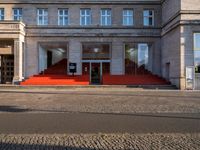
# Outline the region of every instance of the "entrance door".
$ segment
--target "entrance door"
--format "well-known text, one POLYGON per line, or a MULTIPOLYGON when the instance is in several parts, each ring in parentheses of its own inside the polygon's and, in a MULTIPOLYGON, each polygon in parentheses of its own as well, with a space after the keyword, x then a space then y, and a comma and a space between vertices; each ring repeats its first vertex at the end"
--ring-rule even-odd
POLYGON ((196 90, 200 90, 200 73, 196 73, 195 76, 195 88, 196 90))
POLYGON ((91 68, 90 73, 91 71, 90 76, 91 80, 91 84, 101 84, 101 72, 102 68, 100 63, 91 63, 91 68))
POLYGON ((1 55, 1 83, 5 84, 6 83, 12 83, 13 78, 14 74, 14 55, 1 55))

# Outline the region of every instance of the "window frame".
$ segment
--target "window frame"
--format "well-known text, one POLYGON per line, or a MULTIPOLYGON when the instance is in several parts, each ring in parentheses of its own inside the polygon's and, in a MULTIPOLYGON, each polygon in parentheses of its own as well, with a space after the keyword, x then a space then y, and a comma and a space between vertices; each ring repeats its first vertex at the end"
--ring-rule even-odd
POLYGON ((100 22, 101 26, 112 26, 112 9, 110 8, 102 8, 100 11, 100 18, 101 16, 100 22), (103 18, 105 18, 105 24, 103 24, 103 18), (105 11, 105 14, 103 14, 103 11, 105 11), (109 14, 110 11, 110 16, 109 14))
POLYGON ((81 8, 80 11, 80 26, 88 26, 92 25, 92 10, 89 8, 81 8), (89 11, 89 15, 88 16, 87 11, 89 11), (82 22, 82 20, 84 17, 84 22, 82 22), (82 11, 84 11, 84 14, 82 14, 82 11), (86 19, 89 19, 89 22, 87 22, 88 20, 86 19))
POLYGON ((58 8, 58 26, 68 26, 69 24, 69 9, 67 8, 58 8), (65 19, 67 19, 67 23, 65 25, 65 19), (60 12, 61 10, 63 14, 61 16, 60 12), (65 14, 65 10, 67 13, 68 14, 65 14), (61 22, 62 20, 62 24, 60 24, 61 22))
POLYGON ((21 8, 14 8, 12 9, 13 13, 13 19, 14 21, 18 21, 22 20, 23 13, 23 9, 21 8), (17 14, 15 14, 15 11, 17 11, 17 14), (16 16, 16 20, 15 18, 16 16))
POLYGON ((37 25, 42 26, 48 25, 49 23, 48 12, 48 8, 37 8, 37 25), (42 17, 42 21, 41 22, 43 23, 40 23, 40 17, 42 17), (39 13, 40 10, 42 10, 42 14, 39 13), (47 19, 45 22, 45 17, 47 19), (45 13, 46 10, 46 15, 45 13))
MULTIPOLYGON (((124 10, 123 8, 122 17, 123 15, 122 25, 125 26, 134 26, 134 9, 126 8, 124 10), (128 17, 129 19, 132 18, 132 24, 127 24, 125 24, 125 18, 127 19, 128 17), (126 14, 125 16, 125 11, 131 11, 132 13, 132 15, 128 15, 126 14)), ((126 21, 128 23, 129 22, 130 23, 130 19, 129 21, 126 21)))
POLYGON ((155 10, 151 9, 144 9, 143 12, 143 26, 147 27, 151 27, 155 26, 155 10), (152 12, 152 15, 150 15, 150 12, 148 16, 145 16, 145 11, 151 12, 150 11, 152 12), (148 25, 145 24, 145 18, 148 18, 148 25), (150 24, 150 20, 149 22, 150 18, 152 18, 152 24, 150 24))

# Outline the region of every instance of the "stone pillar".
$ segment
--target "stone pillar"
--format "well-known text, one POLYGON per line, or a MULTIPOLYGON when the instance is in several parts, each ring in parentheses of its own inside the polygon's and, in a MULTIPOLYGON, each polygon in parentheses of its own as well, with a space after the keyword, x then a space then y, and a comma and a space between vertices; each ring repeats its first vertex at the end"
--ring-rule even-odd
POLYGON ((123 42, 117 41, 113 41, 112 46, 112 50, 111 65, 111 74, 114 75, 123 75, 124 73, 124 46, 123 42))
MULTIPOLYGON (((68 63, 76 63, 77 65, 77 73, 74 75, 81 75, 82 73, 82 50, 80 41, 79 41, 72 39, 71 41, 70 39, 69 46, 69 59, 68 63)), ((68 68, 68 74, 69 72, 69 66, 68 68)))
POLYGON ((19 39, 15 39, 17 40, 14 40, 14 73, 13 84, 17 84, 24 79, 23 76, 23 52, 22 43, 19 39))

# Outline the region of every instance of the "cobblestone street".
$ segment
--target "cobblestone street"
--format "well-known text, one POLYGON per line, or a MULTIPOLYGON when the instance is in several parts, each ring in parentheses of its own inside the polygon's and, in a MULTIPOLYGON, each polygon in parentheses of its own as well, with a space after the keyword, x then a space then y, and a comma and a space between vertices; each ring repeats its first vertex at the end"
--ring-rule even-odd
POLYGON ((126 134, 83 134, 81 135, 0 135, 0 149, 3 150, 198 150, 200 147, 200 135, 198 134, 193 135, 189 134, 144 134, 146 135, 138 134, 140 135, 126 134))

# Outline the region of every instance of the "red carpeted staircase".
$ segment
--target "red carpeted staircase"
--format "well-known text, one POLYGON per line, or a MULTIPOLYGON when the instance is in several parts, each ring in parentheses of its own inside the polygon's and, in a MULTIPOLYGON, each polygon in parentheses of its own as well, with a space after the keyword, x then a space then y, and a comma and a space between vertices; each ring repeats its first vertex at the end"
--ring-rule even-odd
MULTIPOLYGON (((21 85, 89 85, 90 83, 89 74, 82 75, 78 76, 73 76, 67 75, 67 59, 63 59, 42 72, 38 75, 31 76, 30 78, 22 82, 21 81, 21 85)), ((154 75, 143 67, 139 67, 141 68, 136 68, 135 70, 131 69, 126 71, 126 75, 111 75, 108 73, 104 73, 103 76, 103 85, 167 85, 171 84, 164 79, 156 75, 154 75)))
POLYGON ((62 75, 60 74, 65 75, 67 74, 67 59, 62 59, 62 60, 53 65, 48 68, 44 70, 45 71, 40 74, 46 74, 51 75, 49 74, 55 75, 59 75, 57 74, 62 75))
POLYGON ((139 66, 134 63, 134 62, 127 60, 125 60, 126 66, 126 75, 111 75, 109 74, 103 75, 103 84, 106 85, 170 85, 170 82, 167 81, 161 77, 157 76, 158 75, 153 75, 150 71, 146 70, 144 66, 137 67, 139 66))
POLYGON ((35 75, 26 80, 22 82, 21 81, 21 85, 89 85, 89 75, 79 76, 71 76, 67 75, 67 59, 64 59, 62 60, 48 68, 42 72, 38 75, 35 75))
POLYGON ((150 74, 144 75, 110 75, 106 74, 108 75, 103 75, 103 84, 106 85, 168 85, 171 84, 164 79, 155 75, 150 74))

